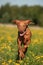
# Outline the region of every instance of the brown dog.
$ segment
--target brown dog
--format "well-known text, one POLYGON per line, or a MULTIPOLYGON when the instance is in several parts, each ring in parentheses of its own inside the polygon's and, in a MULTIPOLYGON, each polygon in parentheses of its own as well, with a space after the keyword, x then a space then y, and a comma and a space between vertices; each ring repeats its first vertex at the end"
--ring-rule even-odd
POLYGON ((27 50, 29 43, 30 45, 31 37, 31 32, 29 28, 28 29, 28 24, 32 22, 29 20, 24 21, 26 20, 13 20, 12 22, 17 24, 18 30, 18 36, 17 40, 18 44, 18 52, 19 58, 23 59, 27 50), (24 46, 25 47, 22 47, 22 43, 24 46))

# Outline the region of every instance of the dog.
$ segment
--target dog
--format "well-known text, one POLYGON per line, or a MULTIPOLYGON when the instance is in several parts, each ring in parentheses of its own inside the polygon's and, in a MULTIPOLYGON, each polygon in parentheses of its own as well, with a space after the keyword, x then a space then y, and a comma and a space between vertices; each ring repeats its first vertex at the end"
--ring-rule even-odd
POLYGON ((31 20, 12 20, 12 22, 16 24, 18 28, 18 36, 17 40, 18 46, 18 55, 20 59, 23 59, 25 56, 26 51, 27 52, 28 45, 30 44, 31 40, 32 33, 31 32, 29 28, 28 29, 28 24, 32 23, 31 22, 31 20), (25 47, 22 47, 22 43, 24 46, 25 47))

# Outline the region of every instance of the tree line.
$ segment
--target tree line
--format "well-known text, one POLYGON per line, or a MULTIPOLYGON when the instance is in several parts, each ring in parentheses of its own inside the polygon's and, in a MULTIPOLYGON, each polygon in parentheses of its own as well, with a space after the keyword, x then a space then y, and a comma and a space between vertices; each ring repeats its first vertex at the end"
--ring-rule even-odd
POLYGON ((33 23, 35 23, 35 25, 43 26, 43 6, 36 6, 38 5, 34 6, 29 6, 25 5, 21 6, 13 5, 12 6, 8 3, 6 4, 1 6, 0 9, 0 23, 12 23, 10 22, 14 19, 17 19, 21 20, 21 19, 25 20, 28 19, 32 20, 33 23))

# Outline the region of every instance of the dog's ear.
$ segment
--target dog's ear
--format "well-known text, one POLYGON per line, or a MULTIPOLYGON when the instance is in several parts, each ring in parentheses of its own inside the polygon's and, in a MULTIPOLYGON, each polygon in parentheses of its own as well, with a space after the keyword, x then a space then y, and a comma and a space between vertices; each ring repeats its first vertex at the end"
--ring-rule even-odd
POLYGON ((31 23, 33 21, 29 20, 26 20, 25 23, 27 25, 31 23))
POLYGON ((19 24, 20 21, 18 20, 12 20, 12 23, 17 24, 19 24))

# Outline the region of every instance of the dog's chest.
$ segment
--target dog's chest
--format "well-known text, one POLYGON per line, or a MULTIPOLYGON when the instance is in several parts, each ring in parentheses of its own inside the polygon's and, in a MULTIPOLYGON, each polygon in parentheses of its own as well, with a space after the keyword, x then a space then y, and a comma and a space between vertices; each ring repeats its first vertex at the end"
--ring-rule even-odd
POLYGON ((30 39, 31 33, 30 34, 30 29, 27 29, 25 35, 24 34, 24 39, 30 39))

